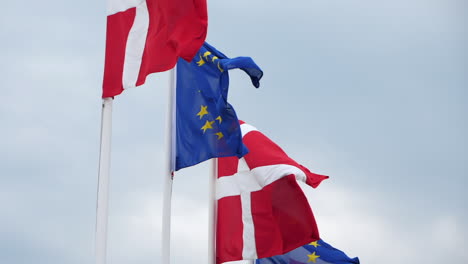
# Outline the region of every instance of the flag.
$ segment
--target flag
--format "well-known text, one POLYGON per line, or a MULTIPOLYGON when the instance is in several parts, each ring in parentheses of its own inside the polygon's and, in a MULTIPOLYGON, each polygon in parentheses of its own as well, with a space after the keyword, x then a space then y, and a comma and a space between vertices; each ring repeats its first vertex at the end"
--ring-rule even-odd
POLYGON ((107 21, 106 44, 103 86, 103 98, 119 95, 125 89, 138 86, 144 84, 147 74, 165 71, 173 68, 179 56, 189 62, 204 42, 207 31, 207 11, 206 0, 107 0, 107 21))
POLYGON ((276 256, 268 258, 258 259, 256 260, 256 264, 305 264, 309 263, 326 264, 359 264, 360 262, 357 257, 353 258, 349 258, 344 252, 333 247, 321 239, 305 245, 287 253, 283 255, 276 256))
POLYGON ((182 168, 194 165, 211 158, 233 156, 241 157, 248 152, 243 143, 238 119, 233 107, 227 101, 229 81, 228 69, 239 68, 249 75, 254 86, 258 88, 263 72, 250 57, 239 57, 231 59, 226 56, 207 43, 205 43, 198 52, 193 60, 189 63, 183 60, 179 60, 177 66, 176 97, 176 150, 175 169, 178 170, 182 168))
POLYGON ((296 180, 300 180, 315 188, 320 182, 329 177, 310 172, 309 170, 292 159, 277 145, 254 127, 241 121, 243 140, 250 152, 242 158, 234 157, 218 158, 218 177, 216 185, 216 197, 218 205, 217 220, 216 259, 217 263, 247 259, 255 259, 269 257, 283 254, 307 243, 319 239, 319 234, 313 214, 309 204, 296 180))

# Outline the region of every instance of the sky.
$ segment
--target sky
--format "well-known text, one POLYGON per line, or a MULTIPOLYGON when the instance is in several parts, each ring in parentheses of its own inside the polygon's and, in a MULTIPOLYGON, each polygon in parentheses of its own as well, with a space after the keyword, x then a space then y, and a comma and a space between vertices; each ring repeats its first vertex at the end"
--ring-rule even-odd
MULTIPOLYGON (((316 189, 303 186, 314 213, 322 239, 353 257, 358 256, 362 263, 468 263, 468 198, 465 191, 468 186, 468 2, 463 0, 403 0, 385 1, 357 0, 307 0, 284 1, 248 0, 226 1, 208 1, 209 24, 207 41, 228 56, 251 56, 265 72, 259 89, 253 88, 248 77, 241 71, 230 71, 231 80, 228 100, 235 108, 239 118, 253 125, 277 143, 293 158, 314 172, 331 176, 316 189)), ((0 74, 2 81, 0 118, 0 263, 23 264, 94 263, 94 240, 101 109, 101 94, 105 41, 106 1, 66 1, 48 0, 27 2, 8 1, 2 4, 3 13, 0 17, 0 74)), ((149 76, 145 85, 126 91, 114 100, 108 243, 108 264, 140 264, 159 263, 161 254, 161 216, 168 73, 157 73, 149 76)), ((173 264, 207 262, 208 180, 210 164, 206 162, 177 172, 173 188, 171 258, 173 264)))

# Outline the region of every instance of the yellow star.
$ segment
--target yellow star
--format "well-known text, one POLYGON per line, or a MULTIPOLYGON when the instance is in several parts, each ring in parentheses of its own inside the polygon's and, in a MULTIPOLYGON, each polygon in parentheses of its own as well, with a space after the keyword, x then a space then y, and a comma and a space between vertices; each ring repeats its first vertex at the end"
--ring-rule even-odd
POLYGON ((320 257, 319 255, 316 255, 315 251, 311 254, 306 256, 310 257, 308 258, 310 259, 306 262, 311 262, 316 263, 316 259, 320 257))
POLYGON ((215 119, 218 120, 221 125, 222 122, 222 118, 223 117, 219 116, 215 119))
POLYGON ((213 56, 212 58, 212 62, 213 62, 219 58, 217 56, 213 56))
POLYGON ((315 242, 312 242, 308 245, 313 245, 315 247, 320 246, 318 243, 318 241, 313 241, 315 242))
POLYGON ((204 56, 206 60, 208 56, 212 54, 211 53, 210 51, 206 51, 203 55, 203 58, 204 56))
POLYGON ((201 105, 201 109, 197 114, 198 117, 199 115, 200 119, 205 115, 208 114, 207 107, 208 106, 205 106, 201 105))
POLYGON ((200 60, 196 62, 198 66, 201 66, 205 64, 205 62, 202 57, 203 56, 199 55, 200 59, 200 60))
POLYGON ((202 132, 205 133, 207 129, 213 129, 212 124, 215 122, 213 121, 208 121, 208 119, 205 123, 205 125, 200 129, 204 131, 202 132))
POLYGON ((224 72, 224 71, 221 67, 219 61, 217 65, 219 67, 217 68, 221 71, 219 72, 224 72))
POLYGON ((218 138, 218 140, 224 137, 223 133, 221 132, 216 133, 214 134, 218 136, 217 140, 218 138))

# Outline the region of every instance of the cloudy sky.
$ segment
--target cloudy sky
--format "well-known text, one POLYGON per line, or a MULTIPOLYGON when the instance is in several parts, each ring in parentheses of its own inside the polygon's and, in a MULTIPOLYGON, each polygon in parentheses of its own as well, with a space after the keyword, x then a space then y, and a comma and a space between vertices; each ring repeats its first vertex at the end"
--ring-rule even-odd
MULTIPOLYGON (((331 176, 316 189, 305 188, 324 240, 366 263, 468 263, 468 198, 466 192, 468 185, 468 2, 464 0, 403 0, 383 1, 361 0, 306 0, 286 1, 246 0, 228 1, 208 1, 209 16, 208 42, 229 56, 252 56, 264 71, 261 87, 256 90, 242 71, 231 71, 230 100, 239 117, 255 126, 280 145, 292 157, 315 172, 331 176)), ((101 106, 101 88, 104 58, 106 1, 68 1, 47 0, 23 2, 9 1, 3 2, 0 20, 0 74, 2 83, 0 114, 0 263, 17 264, 74 264, 93 263, 95 216, 101 106)), ((108 264, 160 263, 162 191, 164 159, 164 131, 167 97, 167 73, 152 74, 143 86, 126 92, 114 100, 108 248, 108 264)), ((173 194, 172 263, 207 263, 207 216, 209 163, 181 170, 176 176, 173 194)))

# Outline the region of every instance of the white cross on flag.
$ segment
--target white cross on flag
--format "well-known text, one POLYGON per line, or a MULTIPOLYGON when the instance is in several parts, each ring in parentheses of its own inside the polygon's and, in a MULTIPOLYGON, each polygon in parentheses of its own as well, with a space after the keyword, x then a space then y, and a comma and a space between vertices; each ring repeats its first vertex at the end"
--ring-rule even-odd
POLYGON ((313 173, 292 159, 276 144, 252 126, 241 121, 243 140, 249 151, 243 158, 229 157, 218 159, 218 177, 216 185, 216 198, 218 202, 216 250, 216 263, 220 263, 245 259, 255 259, 281 255, 320 238, 314 216, 306 198, 296 180, 300 180, 315 188, 328 176, 313 173))
POLYGON ((147 76, 152 73, 165 71, 173 68, 180 56, 187 61, 191 60, 205 41, 207 30, 207 9, 206 0, 107 0, 107 16, 106 45, 103 86, 103 98, 119 95, 125 89, 134 87, 144 84, 147 76))

